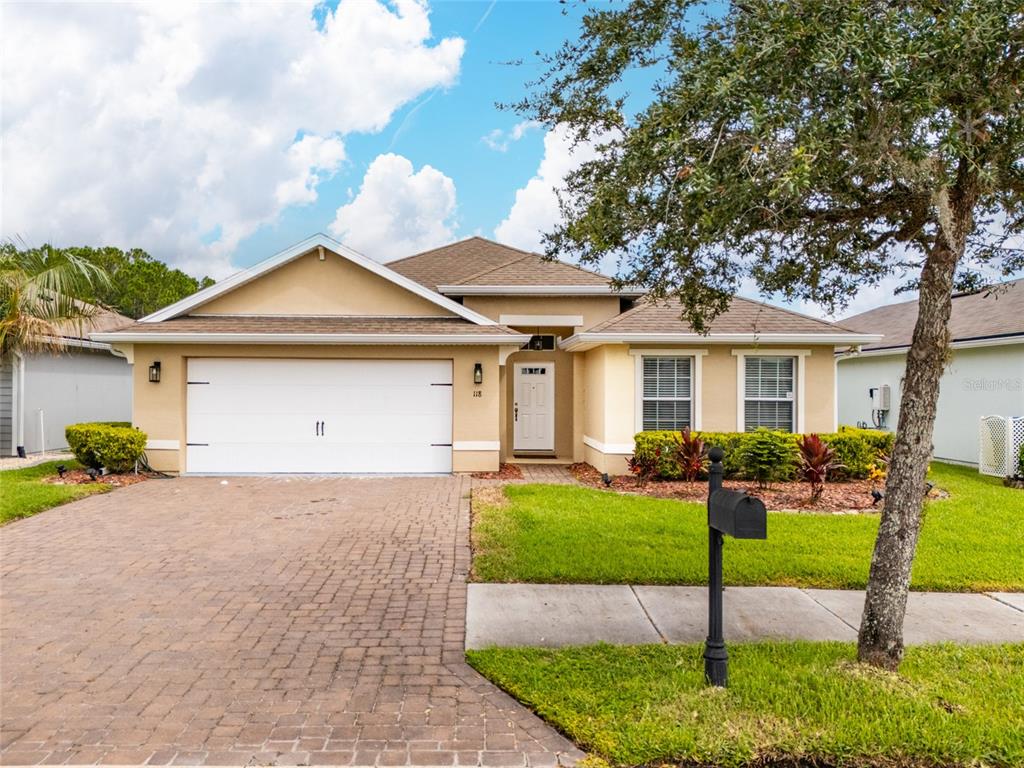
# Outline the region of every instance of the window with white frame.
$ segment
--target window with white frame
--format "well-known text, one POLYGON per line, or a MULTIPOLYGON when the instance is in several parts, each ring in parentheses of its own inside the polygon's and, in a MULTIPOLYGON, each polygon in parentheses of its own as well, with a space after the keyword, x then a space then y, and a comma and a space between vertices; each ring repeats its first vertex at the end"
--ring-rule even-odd
POLYGON ((643 430, 681 430, 692 425, 693 358, 682 356, 644 356, 642 360, 642 388, 641 417, 643 430))
POLYGON ((776 430, 795 431, 795 404, 797 394, 795 390, 796 358, 785 356, 745 356, 744 427, 747 432, 763 427, 776 430))

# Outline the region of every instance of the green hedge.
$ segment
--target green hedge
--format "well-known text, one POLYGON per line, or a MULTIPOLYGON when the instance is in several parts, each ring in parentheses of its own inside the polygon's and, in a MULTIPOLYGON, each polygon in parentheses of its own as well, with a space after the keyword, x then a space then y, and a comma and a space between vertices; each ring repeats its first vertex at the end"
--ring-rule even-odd
POLYGON ((69 446, 78 461, 88 467, 96 469, 105 468, 111 472, 126 472, 132 470, 143 454, 147 438, 146 434, 124 422, 97 422, 69 425, 64 432, 69 446))
MULTIPOLYGON (((837 433, 820 434, 821 439, 835 451, 837 461, 845 466, 831 473, 834 479, 859 479, 867 477, 871 465, 877 463, 878 454, 891 455, 894 433, 882 431, 842 426, 837 433)), ((719 446, 725 450, 724 469, 727 478, 755 479, 745 470, 745 458, 750 446, 752 433, 698 431, 708 447, 719 446)), ((664 479, 678 479, 682 476, 674 460, 675 446, 680 433, 672 431, 648 431, 639 433, 635 437, 635 454, 640 457, 651 456, 658 447, 662 448, 658 476, 664 479)), ((791 466, 782 468, 783 477, 791 475, 798 459, 797 443, 799 435, 792 433, 782 433, 792 447, 791 466)))

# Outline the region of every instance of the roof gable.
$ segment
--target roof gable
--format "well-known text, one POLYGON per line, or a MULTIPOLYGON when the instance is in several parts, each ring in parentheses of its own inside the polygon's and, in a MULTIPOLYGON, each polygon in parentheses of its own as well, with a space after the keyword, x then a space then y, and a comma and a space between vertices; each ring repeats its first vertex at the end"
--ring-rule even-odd
MULTIPOLYGON (((268 314, 266 300, 250 309, 244 309, 244 293, 240 302, 226 299, 229 294, 255 282, 310 253, 319 254, 321 249, 352 264, 356 267, 423 300, 417 303, 421 313, 426 305, 444 310, 427 314, 449 313, 480 325, 493 325, 495 322, 452 301, 389 268, 370 259, 325 235, 319 233, 245 270, 239 272, 213 285, 144 318, 139 322, 159 322, 187 314, 201 314, 205 308, 225 313, 268 314)), ((346 314, 343 301, 337 314, 346 314)), ((304 314, 316 314, 307 308, 304 314)), ((376 314, 388 314, 385 310, 376 314)), ((250 289, 247 293, 258 294, 250 289)))

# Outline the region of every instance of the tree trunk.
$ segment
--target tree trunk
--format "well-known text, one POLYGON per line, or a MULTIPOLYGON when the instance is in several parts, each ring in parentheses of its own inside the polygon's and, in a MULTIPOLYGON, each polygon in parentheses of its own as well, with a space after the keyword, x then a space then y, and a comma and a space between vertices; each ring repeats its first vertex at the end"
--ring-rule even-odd
POLYGON ((958 248, 941 235, 923 266, 919 287, 918 316, 907 358, 895 443, 888 470, 882 515, 871 563, 866 599, 858 640, 858 657, 860 661, 892 670, 897 668, 903 656, 903 625, 912 566, 920 528, 928 463, 930 459, 940 380, 946 361, 953 280, 962 245, 958 248))

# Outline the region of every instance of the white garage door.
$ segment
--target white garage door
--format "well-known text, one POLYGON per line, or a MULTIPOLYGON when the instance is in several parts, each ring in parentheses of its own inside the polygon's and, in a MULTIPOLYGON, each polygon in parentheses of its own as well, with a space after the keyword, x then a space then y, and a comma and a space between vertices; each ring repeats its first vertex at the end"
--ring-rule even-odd
POLYGON ((435 473, 452 471, 452 361, 223 359, 193 359, 188 362, 187 409, 187 471, 198 473, 435 473))

